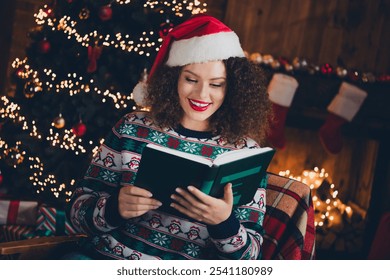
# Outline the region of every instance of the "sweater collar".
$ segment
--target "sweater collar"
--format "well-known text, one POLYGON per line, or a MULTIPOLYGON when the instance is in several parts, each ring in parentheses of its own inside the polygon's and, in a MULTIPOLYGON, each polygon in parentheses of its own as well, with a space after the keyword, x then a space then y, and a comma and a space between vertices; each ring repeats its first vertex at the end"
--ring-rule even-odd
POLYGON ((211 131, 197 131, 185 128, 180 124, 176 127, 175 131, 181 135, 187 137, 202 139, 210 139, 214 136, 213 135, 211 131))

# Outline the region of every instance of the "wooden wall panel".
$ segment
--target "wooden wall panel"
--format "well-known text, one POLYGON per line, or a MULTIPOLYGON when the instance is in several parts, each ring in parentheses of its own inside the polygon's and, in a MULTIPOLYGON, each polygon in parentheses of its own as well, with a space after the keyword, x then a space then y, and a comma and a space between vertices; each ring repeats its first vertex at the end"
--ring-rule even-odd
POLYGON ((206 0, 205 3, 207 3, 207 12, 208 14, 213 16, 222 21, 223 21, 225 17, 225 13, 227 5, 228 0, 210 0, 208 1, 206 0))
POLYGON ((257 52, 279 56, 284 56, 290 59, 297 57, 302 57, 315 64, 329 63, 334 66, 338 65, 367 72, 385 73, 390 71, 390 54, 386 50, 390 49, 389 19, 390 15, 390 0, 358 0, 340 1, 336 0, 320 1, 314 1, 298 0, 294 1, 282 0, 266 0, 262 1, 246 0, 228 0, 227 8, 224 22, 237 32, 246 51, 250 53, 257 52))

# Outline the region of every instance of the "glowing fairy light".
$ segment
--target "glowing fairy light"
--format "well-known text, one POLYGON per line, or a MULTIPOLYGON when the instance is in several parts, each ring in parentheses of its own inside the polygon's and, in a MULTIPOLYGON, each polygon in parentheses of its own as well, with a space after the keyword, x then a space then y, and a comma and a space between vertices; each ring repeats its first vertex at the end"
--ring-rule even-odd
POLYGON ((313 204, 315 211, 315 227, 321 227, 325 226, 329 227, 341 222, 341 215, 345 212, 349 218, 352 214, 352 209, 341 202, 338 198, 339 191, 335 189, 335 185, 332 183, 325 184, 328 188, 329 196, 328 194, 325 198, 323 193, 319 195, 320 188, 324 188, 323 183, 324 181, 329 182, 329 174, 322 168, 315 167, 313 170, 304 170, 301 175, 297 176, 293 175, 290 170, 280 171, 279 175, 293 179, 304 183, 310 187, 311 191, 313 204))
POLYGON ((44 165, 39 157, 29 157, 30 164, 30 168, 32 173, 29 178, 32 184, 36 189, 36 193, 39 194, 46 191, 50 191, 54 197, 59 198, 62 193, 65 197, 65 201, 69 201, 72 194, 72 191, 67 190, 72 188, 76 181, 72 178, 68 186, 64 183, 59 183, 54 174, 50 174, 43 176, 44 170, 44 165))

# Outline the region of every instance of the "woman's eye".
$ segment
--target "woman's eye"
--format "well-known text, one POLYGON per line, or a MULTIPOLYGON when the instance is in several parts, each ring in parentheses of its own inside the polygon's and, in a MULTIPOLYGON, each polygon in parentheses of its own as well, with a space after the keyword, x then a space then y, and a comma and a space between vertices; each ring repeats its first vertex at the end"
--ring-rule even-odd
POLYGON ((187 81, 191 83, 196 83, 197 81, 193 79, 189 78, 186 78, 186 82, 187 81))
POLYGON ((210 86, 215 87, 222 87, 222 84, 210 84, 210 86))

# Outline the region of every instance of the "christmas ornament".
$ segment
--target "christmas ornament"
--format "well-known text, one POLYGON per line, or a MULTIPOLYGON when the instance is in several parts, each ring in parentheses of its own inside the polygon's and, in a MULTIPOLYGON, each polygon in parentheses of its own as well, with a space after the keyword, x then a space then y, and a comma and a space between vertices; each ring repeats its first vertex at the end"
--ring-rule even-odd
POLYGON ((168 18, 164 23, 160 24, 160 29, 159 34, 160 38, 165 38, 172 29, 174 26, 170 21, 168 18))
POLYGON ((252 53, 249 57, 249 59, 255 63, 259 63, 258 64, 262 62, 262 57, 260 53, 256 52, 254 53, 252 53))
POLYGON ((327 64, 322 65, 320 68, 321 73, 325 75, 329 75, 333 73, 333 68, 330 64, 326 63, 327 64))
POLYGON ((37 49, 40 53, 45 54, 46 54, 50 51, 51 47, 51 45, 49 41, 45 38, 43 40, 39 41, 37 45, 37 49))
POLYGON ((106 21, 111 19, 112 17, 112 9, 110 5, 106 5, 106 6, 101 7, 99 11, 99 17, 102 21, 106 21))
POLYGON ((82 20, 88 19, 90 15, 90 13, 89 9, 85 8, 81 9, 81 10, 79 14, 79 18, 82 20))
POLYGON ((81 137, 85 135, 87 128, 85 124, 80 121, 80 122, 72 127, 72 131, 76 136, 81 137))
POLYGON ((65 125, 65 120, 62 116, 62 114, 58 114, 60 115, 54 119, 53 122, 54 127, 56 127, 58 129, 62 129, 65 125))
POLYGON ((277 70, 279 69, 281 65, 279 61, 277 60, 272 60, 270 64, 272 68, 272 69, 277 70))
POLYGON ((269 94, 269 97, 272 103, 273 113, 273 117, 270 122, 270 129, 267 135, 267 138, 274 147, 282 150, 285 146, 284 128, 288 110, 291 105, 293 99, 297 88, 298 87, 298 83, 296 79, 290 76, 283 74, 277 73, 273 75, 273 76, 267 90, 269 94))
POLYGON ((1 186, 4 180, 4 178, 0 170, 0 186, 1 186))
POLYGON ((17 68, 15 72, 14 73, 14 77, 17 79, 23 79, 25 75, 24 67, 23 66, 18 68, 17 68))
POLYGON ((267 54, 263 56, 263 62, 266 66, 267 65, 271 64, 274 60, 274 57, 273 59, 272 55, 267 54))
POLYGON ((23 162, 24 158, 23 154, 19 151, 18 147, 13 147, 8 149, 4 152, 5 162, 10 166, 15 166, 20 164, 23 162))
POLYGON ((88 73, 92 73, 96 71, 97 69, 97 61, 100 57, 102 52, 102 47, 96 46, 88 46, 88 60, 89 62, 87 67, 87 71, 88 73))
POLYGON ((284 68, 285 71, 289 72, 293 70, 293 67, 286 58, 282 57, 281 56, 278 60, 280 64, 281 67, 284 68))
POLYGON ((377 79, 378 81, 385 82, 389 82, 390 80, 390 75, 386 74, 384 74, 380 75, 377 79))
POLYGON ((292 65, 294 69, 299 70, 301 68, 302 64, 300 58, 297 57, 293 59, 292 65))
POLYGON ((376 81, 376 79, 373 73, 363 73, 362 76, 362 81, 366 83, 368 82, 372 83, 376 81))
POLYGON ((348 78, 349 76, 350 80, 357 82, 360 78, 360 73, 358 71, 354 70, 350 71, 348 74, 348 78))
POLYGON ((338 77, 343 78, 348 74, 347 70, 344 68, 340 67, 336 67, 336 73, 338 77))
POLYGON ((47 17, 51 17, 50 18, 54 17, 54 11, 52 7, 47 7, 43 10, 44 12, 45 14, 46 12, 47 17))
POLYGON ((36 95, 35 94, 42 92, 42 90, 43 90, 40 82, 37 82, 33 80, 31 80, 27 82, 24 87, 24 94, 26 98, 32 98, 36 95))
POLYGON ((329 113, 324 124, 321 127, 319 131, 319 136, 324 149, 333 154, 337 154, 341 151, 343 144, 341 131, 341 127, 346 123, 352 121, 352 120, 359 110, 364 101, 367 96, 367 92, 353 85, 346 82, 343 82, 340 87, 337 95, 333 99, 327 108, 329 113))

